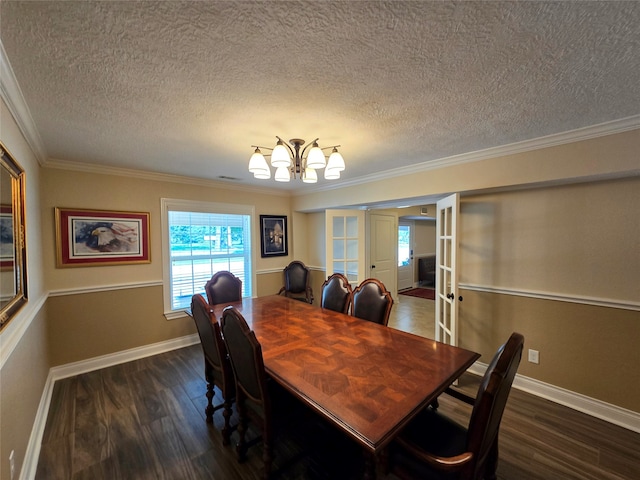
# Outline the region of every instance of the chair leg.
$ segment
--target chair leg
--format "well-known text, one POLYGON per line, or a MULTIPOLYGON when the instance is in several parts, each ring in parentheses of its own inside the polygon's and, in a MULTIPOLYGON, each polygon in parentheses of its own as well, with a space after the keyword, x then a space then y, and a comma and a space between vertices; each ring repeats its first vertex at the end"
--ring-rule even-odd
POLYGON ((247 421, 245 409, 243 403, 239 398, 236 402, 239 419, 238 427, 237 428, 239 436, 239 440, 236 446, 236 451, 239 462, 242 462, 245 458, 247 450, 247 446, 245 436, 247 429, 248 421, 247 421))
POLYGON ((224 422, 224 426, 222 430, 223 445, 230 445, 230 438, 232 430, 230 426, 230 419, 232 415, 231 402, 225 399, 224 404, 223 412, 224 422))
POLYGON ((207 401, 207 405, 205 409, 206 421, 208 424, 213 422, 214 407, 213 406, 214 388, 212 383, 207 382, 207 389, 206 393, 207 401))

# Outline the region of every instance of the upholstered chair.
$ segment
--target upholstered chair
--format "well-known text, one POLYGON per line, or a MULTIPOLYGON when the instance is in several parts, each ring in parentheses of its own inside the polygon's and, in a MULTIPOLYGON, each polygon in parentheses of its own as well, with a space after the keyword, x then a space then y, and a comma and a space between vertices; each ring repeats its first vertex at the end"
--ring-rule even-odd
POLYGON ((208 403, 205 409, 207 423, 213 423, 213 415, 216 410, 223 408, 224 426, 222 430, 223 444, 228 445, 230 441, 230 436, 233 429, 230 425, 230 420, 232 413, 232 406, 235 396, 235 383, 225 344, 222 338, 220 327, 208 304, 202 295, 197 294, 192 297, 190 313, 194 319, 200 339, 204 356, 205 378, 207 385, 206 395, 208 403), (216 386, 220 391, 223 402, 217 406, 213 406, 214 390, 216 386))
POLYGON ((356 317, 386 326, 387 326, 393 302, 391 295, 382 282, 374 278, 370 278, 363 281, 353 292, 353 298, 352 315, 356 317))
POLYGON ((498 435, 502 417, 515 375, 521 359, 525 337, 515 331, 505 344, 499 348, 489 365, 484 375, 475 399, 457 390, 450 388, 445 392, 458 399, 473 406, 468 426, 464 427, 431 407, 427 407, 413 419, 390 446, 386 469, 401 479, 419 479, 438 480, 443 479, 480 480, 484 479, 495 480, 498 461, 498 435))
POLYGON ((343 274, 335 273, 328 277, 325 281, 322 286, 321 303, 321 307, 335 311, 347 314, 351 305, 353 292, 348 280, 343 274))
POLYGON ((283 294, 288 297, 299 299, 311 304, 314 299, 312 289, 310 286, 310 270, 303 262, 295 260, 291 262, 288 266, 284 268, 284 286, 280 289, 279 294, 283 294))

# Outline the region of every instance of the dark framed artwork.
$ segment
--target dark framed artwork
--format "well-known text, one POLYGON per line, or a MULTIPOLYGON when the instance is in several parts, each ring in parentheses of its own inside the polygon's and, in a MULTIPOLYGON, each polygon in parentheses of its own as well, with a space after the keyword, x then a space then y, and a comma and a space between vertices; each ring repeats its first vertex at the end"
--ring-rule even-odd
POLYGON ((55 208, 56 236, 56 258, 58 267, 113 265, 143 263, 150 263, 149 238, 149 213, 55 208))
POLYGON ((287 216, 267 215, 260 215, 260 227, 261 253, 261 257, 284 256, 288 255, 288 241, 287 216))

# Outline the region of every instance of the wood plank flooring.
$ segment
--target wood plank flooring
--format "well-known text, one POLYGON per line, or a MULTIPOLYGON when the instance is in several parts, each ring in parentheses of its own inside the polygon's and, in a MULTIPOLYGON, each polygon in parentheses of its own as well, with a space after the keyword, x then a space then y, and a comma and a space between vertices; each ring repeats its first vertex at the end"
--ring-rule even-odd
MULTIPOLYGON (((237 463, 233 446, 223 447, 219 430, 223 423, 221 411, 215 412, 213 425, 206 424, 204 414, 206 402, 201 347, 196 345, 166 353, 57 381, 54 387, 37 470, 36 479, 89 479, 93 480, 136 479, 203 479, 226 480, 261 478, 262 453, 260 444, 250 449, 246 462, 237 463)), ((543 480, 560 479, 625 480, 640 479, 640 435, 517 390, 512 390, 501 428, 498 478, 502 480, 543 480)), ((363 461, 361 449, 303 407, 284 416, 276 443, 274 465, 279 479, 358 479, 362 476, 363 461)), ((389 323, 397 328, 410 330, 412 319, 427 318, 434 305, 432 301, 403 297, 389 323), (415 310, 413 315, 409 314, 412 303, 415 310)), ((439 409, 465 425, 471 407, 442 395, 439 409)), ((460 380, 460 388, 474 394, 480 378, 466 373, 460 380)), ((378 478, 394 480, 393 476, 379 472, 378 478)), ((434 328, 422 325, 426 331, 434 328)))

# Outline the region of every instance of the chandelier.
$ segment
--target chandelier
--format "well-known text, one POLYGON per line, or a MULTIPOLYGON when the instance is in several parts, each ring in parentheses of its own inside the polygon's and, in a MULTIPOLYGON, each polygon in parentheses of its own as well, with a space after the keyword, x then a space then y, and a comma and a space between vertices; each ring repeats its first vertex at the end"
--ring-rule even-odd
POLYGON ((260 149, 270 150, 270 165, 275 169, 274 180, 281 182, 288 182, 293 178, 300 178, 306 183, 316 183, 318 179, 317 170, 324 168, 324 179, 331 180, 340 178, 340 172, 345 169, 345 164, 342 156, 337 150, 338 145, 327 147, 318 147, 318 138, 308 144, 300 151, 301 147, 306 143, 304 139, 292 139, 288 142, 293 146, 287 145, 280 137, 276 136, 278 140, 275 147, 271 148, 252 145, 255 150, 249 161, 249 171, 258 179, 271 179, 271 170, 265 158, 260 149), (333 149, 327 161, 322 150, 333 149))

